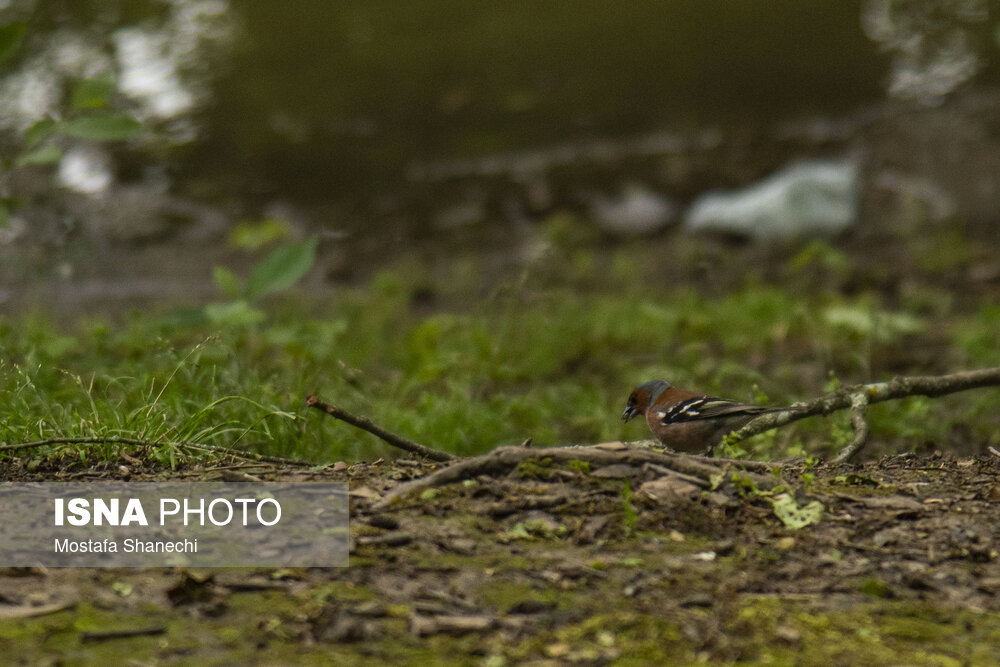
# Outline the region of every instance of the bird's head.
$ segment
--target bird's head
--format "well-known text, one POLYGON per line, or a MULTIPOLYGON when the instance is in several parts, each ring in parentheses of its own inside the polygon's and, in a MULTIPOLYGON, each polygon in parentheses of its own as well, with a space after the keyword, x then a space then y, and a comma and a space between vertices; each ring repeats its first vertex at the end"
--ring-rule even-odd
POLYGON ((620 418, 626 422, 638 415, 644 414, 650 405, 654 403, 665 390, 669 389, 671 385, 666 380, 652 380, 639 386, 632 391, 627 401, 626 406, 620 418))

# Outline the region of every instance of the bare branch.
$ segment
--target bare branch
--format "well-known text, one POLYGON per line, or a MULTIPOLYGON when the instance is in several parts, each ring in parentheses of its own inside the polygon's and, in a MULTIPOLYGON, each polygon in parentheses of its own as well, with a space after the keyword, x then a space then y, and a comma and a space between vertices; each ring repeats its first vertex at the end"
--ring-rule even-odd
POLYGON ((862 392, 852 395, 851 416, 852 426, 854 430, 854 439, 830 462, 835 463, 845 463, 856 456, 867 443, 869 430, 865 415, 868 402, 868 396, 862 392))
MULTIPOLYGON (((726 472, 735 465, 731 462, 721 463, 689 455, 655 451, 623 448, 618 442, 619 448, 610 449, 599 446, 572 447, 528 448, 513 446, 499 447, 483 455, 458 461, 427 476, 399 485, 372 506, 374 510, 385 508, 398 498, 415 491, 420 491, 474 478, 479 475, 505 472, 528 459, 550 459, 557 462, 577 460, 599 465, 652 463, 662 465, 674 471, 706 480, 726 472)), ((774 483, 774 477, 747 471, 740 471, 741 475, 748 477, 761 486, 774 483)), ((734 462, 738 466, 743 462, 734 462)))
POLYGON ((934 397, 981 387, 1000 386, 1000 367, 960 372, 939 376, 898 376, 887 382, 842 387, 836 391, 807 402, 795 404, 785 410, 764 414, 727 437, 728 442, 733 443, 811 416, 828 414, 851 407, 854 395, 864 395, 868 405, 918 395, 934 397))
POLYGON ((384 429, 367 418, 354 415, 342 409, 324 402, 315 395, 310 395, 306 400, 307 406, 316 408, 333 417, 375 435, 387 443, 400 449, 437 461, 448 461, 457 458, 450 453, 428 447, 395 434, 384 429))

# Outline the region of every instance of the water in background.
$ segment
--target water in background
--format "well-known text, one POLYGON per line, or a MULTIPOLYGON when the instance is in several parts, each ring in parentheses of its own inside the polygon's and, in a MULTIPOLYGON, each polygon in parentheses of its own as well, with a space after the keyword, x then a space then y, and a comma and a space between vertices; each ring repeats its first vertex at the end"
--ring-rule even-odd
POLYGON ((451 236, 458 227, 491 239, 490 230, 514 220, 532 219, 634 187, 683 202, 710 188, 739 185, 775 170, 793 158, 844 150, 859 118, 888 99, 926 108, 947 105, 951 93, 971 84, 998 84, 997 17, 986 0, 861 0, 818 3, 702 1, 531 3, 470 3, 451 0, 280 3, 245 0, 94 1, 10 0, 0 2, 1 22, 26 21, 26 38, 0 74, 0 145, 12 151, 38 118, 65 116, 70 89, 81 80, 112 78, 116 105, 143 122, 150 132, 124 145, 66 140, 52 173, 71 203, 60 202, 27 176, 0 176, 4 197, 23 197, 12 226, 0 231, 0 247, 48 225, 86 228, 91 243, 143 244, 158 241, 212 239, 239 220, 278 216, 346 238, 358 237, 404 247, 416 237, 451 236))

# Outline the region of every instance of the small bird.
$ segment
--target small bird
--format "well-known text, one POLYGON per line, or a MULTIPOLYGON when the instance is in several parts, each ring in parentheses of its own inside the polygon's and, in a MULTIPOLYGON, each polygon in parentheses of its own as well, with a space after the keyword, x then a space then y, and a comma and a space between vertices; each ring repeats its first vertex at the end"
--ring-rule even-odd
POLYGON ((640 414, 644 414, 652 433, 661 443, 674 450, 686 452, 702 452, 709 454, 725 435, 744 426, 761 414, 789 409, 784 407, 771 408, 762 406, 745 404, 733 400, 714 397, 701 393, 676 388, 664 380, 652 380, 637 387, 630 395, 621 418, 626 422, 640 414))

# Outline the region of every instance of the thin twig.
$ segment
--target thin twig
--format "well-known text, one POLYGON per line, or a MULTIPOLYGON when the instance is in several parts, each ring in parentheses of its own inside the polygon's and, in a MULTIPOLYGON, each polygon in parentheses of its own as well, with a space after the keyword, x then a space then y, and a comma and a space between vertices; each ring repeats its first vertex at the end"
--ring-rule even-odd
POLYGON ((694 476, 679 472, 661 465, 652 463, 646 463, 644 467, 662 475, 674 477, 693 484, 702 488, 710 488, 711 484, 709 481, 694 476))
POLYGON ((859 453, 867 443, 869 430, 865 415, 868 404, 868 396, 864 393, 857 393, 852 396, 851 413, 851 421, 854 432, 854 436, 851 442, 839 452, 837 456, 832 459, 831 463, 837 464, 847 462, 859 453))
MULTIPOLYGON (((398 498, 414 491, 420 491, 474 478, 479 475, 506 471, 529 459, 550 459, 555 462, 583 461, 597 465, 652 463, 662 465, 672 470, 704 480, 709 480, 726 472, 732 464, 718 465, 689 455, 634 449, 607 449, 593 446, 580 447, 525 448, 514 446, 498 447, 487 454, 458 461, 427 476, 399 485, 371 506, 375 510, 385 508, 398 498)), ((774 482, 774 478, 743 470, 741 474, 762 485, 774 482)))
POLYGON ((166 633, 167 629, 163 626, 155 626, 144 628, 134 628, 118 630, 102 631, 87 631, 82 633, 80 638, 82 643, 105 641, 119 639, 124 639, 145 636, 158 636, 166 633))
POLYGON ((331 416, 372 434, 389 444, 400 449, 437 461, 449 461, 457 458, 450 453, 428 447, 387 431, 367 418, 354 415, 342 409, 324 402, 314 394, 306 398, 306 406, 316 408, 331 416))
POLYGON ((0 452, 35 448, 45 446, 67 444, 117 444, 147 448, 154 448, 167 446, 230 456, 246 460, 286 465, 307 466, 317 465, 313 462, 237 450, 231 448, 205 444, 182 442, 158 441, 150 441, 138 439, 125 438, 118 436, 89 436, 85 437, 58 437, 30 442, 0 445, 0 452))
POLYGON ((1000 386, 1000 367, 985 369, 959 372, 940 376, 898 376, 887 382, 849 386, 807 402, 795 404, 784 410, 764 414, 727 437, 727 442, 733 443, 811 416, 824 415, 851 407, 854 395, 865 395, 868 405, 918 395, 934 397, 981 387, 1000 386))

